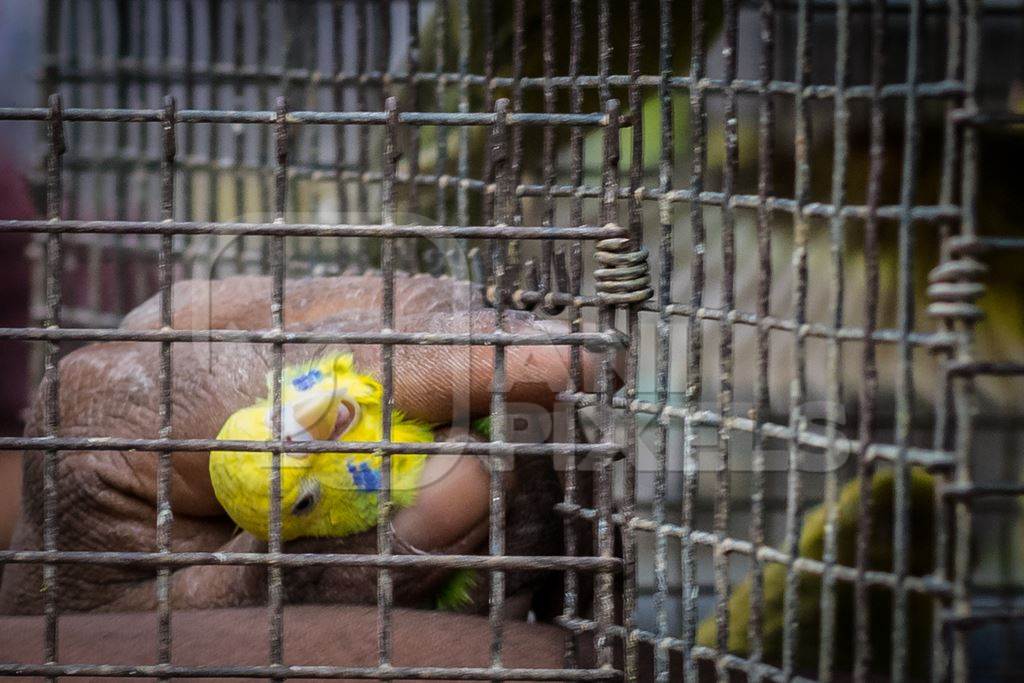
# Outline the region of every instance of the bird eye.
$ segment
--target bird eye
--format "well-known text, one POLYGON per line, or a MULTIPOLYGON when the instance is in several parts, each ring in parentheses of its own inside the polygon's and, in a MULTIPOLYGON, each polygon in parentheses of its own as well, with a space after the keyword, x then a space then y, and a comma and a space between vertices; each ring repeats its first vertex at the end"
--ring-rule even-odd
POLYGON ((302 493, 292 507, 291 512, 293 515, 300 516, 310 512, 315 506, 319 498, 319 487, 315 487, 302 493))

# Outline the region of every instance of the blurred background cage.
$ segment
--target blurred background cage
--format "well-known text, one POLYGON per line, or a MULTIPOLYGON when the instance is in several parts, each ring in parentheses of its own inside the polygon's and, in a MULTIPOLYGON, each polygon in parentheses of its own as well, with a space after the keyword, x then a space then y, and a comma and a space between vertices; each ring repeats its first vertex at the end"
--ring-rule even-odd
MULTIPOLYGON (((784 660, 780 667, 696 644, 696 623, 725 609, 731 589, 772 562, 823 578, 823 609, 838 583, 888 586, 895 594, 891 670, 902 676, 908 659, 908 594, 924 594, 939 614, 929 638, 934 679, 984 679, 1019 672, 1021 633, 1020 396, 1024 371, 1024 240, 1019 167, 1024 147, 1024 6, 1014 0, 675 1, 293 0, 49 0, 37 15, 45 107, 0 108, 0 125, 43 131, 46 165, 35 177, 43 220, 3 220, 3 232, 31 233, 31 323, 6 330, 6 339, 44 340, 47 327, 109 329, 164 281, 274 272, 275 244, 284 244, 283 276, 405 270, 473 279, 492 302, 615 327, 628 338, 629 367, 620 393, 566 394, 592 441, 618 446, 616 463, 598 462, 598 509, 580 508, 569 485, 560 515, 594 520, 600 555, 611 557, 613 525, 621 590, 599 582, 597 612, 585 618, 571 601, 560 622, 568 631, 626 643, 625 677, 633 677, 637 643, 654 645, 656 671, 666 677, 670 651, 756 679, 797 674, 792 649, 796 612, 787 612, 784 660), (823 562, 796 560, 801 514, 818 502, 835 501, 842 483, 887 467, 897 471, 891 571, 837 564, 835 532, 827 533, 823 562), (938 477, 936 569, 928 578, 909 576, 907 473, 920 464, 938 477), (382 225, 398 238, 381 252, 382 225)), ((29 384, 33 390, 56 349, 35 342, 29 384)), ((857 676, 870 670, 865 622, 856 622, 857 676)), ((799 674, 829 679, 839 643, 822 647, 818 670, 799 674)), ((823 641, 831 644, 837 617, 824 617, 823 641)), ((594 668, 593 679, 620 674, 594 668)))

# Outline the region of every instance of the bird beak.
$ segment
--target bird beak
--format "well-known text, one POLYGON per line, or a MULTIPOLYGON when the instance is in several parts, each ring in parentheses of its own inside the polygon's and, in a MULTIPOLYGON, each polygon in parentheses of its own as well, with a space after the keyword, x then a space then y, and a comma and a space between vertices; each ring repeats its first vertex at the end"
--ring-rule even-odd
MULTIPOLYGON (((339 412, 345 404, 338 401, 332 393, 317 393, 309 396, 305 396, 291 405, 292 416, 295 422, 313 440, 325 440, 329 438, 334 429, 336 422, 343 417, 339 412)), ((347 412, 347 408, 343 409, 347 412)))

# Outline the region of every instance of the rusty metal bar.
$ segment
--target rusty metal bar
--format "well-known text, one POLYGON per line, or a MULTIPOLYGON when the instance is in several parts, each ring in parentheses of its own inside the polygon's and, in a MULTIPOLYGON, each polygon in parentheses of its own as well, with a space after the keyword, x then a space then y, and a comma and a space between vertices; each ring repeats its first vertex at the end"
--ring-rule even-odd
MULTIPOLYGON (((285 453, 335 453, 338 447, 336 441, 316 441, 296 442, 275 440, 245 441, 207 439, 134 439, 98 436, 94 437, 0 437, 0 450, 71 450, 174 451, 197 452, 213 450, 226 450, 248 452, 264 452, 272 449, 285 453)), ((435 454, 489 456, 495 451, 497 457, 529 456, 544 457, 602 455, 616 458, 622 450, 617 444, 559 443, 534 444, 530 443, 507 443, 489 446, 468 442, 434 442, 412 445, 403 441, 385 445, 378 442, 346 442, 345 451, 354 453, 411 454, 435 454)))
MULTIPOLYGON (((177 142, 174 115, 176 104, 172 95, 165 99, 166 120, 164 124, 163 141, 165 163, 161 181, 161 214, 165 220, 173 220, 174 204, 177 142)), ((168 555, 172 549, 173 515, 171 504, 171 489, 172 467, 170 452, 162 451, 159 455, 157 478, 157 550, 168 555)), ((171 648, 170 569, 160 568, 157 575, 158 629, 158 663, 166 665, 171 663, 171 648)), ((162 328, 169 329, 173 327, 173 309, 172 294, 174 257, 172 235, 161 235, 159 260, 160 316, 162 328)), ((160 439, 172 439, 172 412, 173 400, 172 369, 172 342, 163 340, 160 344, 160 404, 159 408, 160 426, 158 434, 160 439)))
MULTIPOLYGON (((658 638, 655 644, 655 675, 657 683, 668 683, 669 653, 664 644, 669 636, 667 608, 668 587, 668 536, 662 531, 667 519, 666 503, 667 485, 667 455, 669 432, 669 423, 659 421, 655 449, 656 469, 654 479, 653 519, 657 526, 654 555, 655 594, 654 599, 658 638)), ((659 247, 660 263, 657 302, 659 311, 656 329, 655 400, 659 407, 667 407, 671 365, 671 332, 672 318, 667 309, 672 302, 673 244, 673 206, 663 198, 659 203, 660 243, 659 247)), ((673 46, 672 0, 660 0, 659 33, 659 65, 662 73, 659 86, 661 142, 658 188, 665 197, 672 189, 673 148, 674 143, 672 94, 669 85, 672 72, 673 46)))
MULTIPOLYGON (((354 111, 325 112, 321 111, 288 111, 284 122, 291 124, 337 125, 342 124, 367 126, 387 124, 387 112, 373 111, 364 108, 354 111)), ((65 122, 84 121, 116 123, 162 122, 163 109, 131 108, 67 108, 64 114, 65 122)), ((176 123, 261 124, 276 124, 277 112, 270 111, 200 109, 177 111, 176 123)), ((486 112, 404 112, 399 114, 399 124, 414 126, 493 126, 496 122, 496 114, 486 112)), ((550 114, 525 112, 517 113, 511 112, 506 123, 510 126, 605 126, 605 114, 583 113, 560 113, 550 114)), ((47 121, 49 109, 41 107, 0 107, 0 120, 30 120, 47 121)))
MULTIPOLYGON (((837 530, 839 518, 839 493, 838 470, 842 463, 836 442, 839 437, 843 394, 842 373, 842 348, 837 336, 829 340, 827 352, 827 399, 826 436, 829 441, 825 456, 826 467, 823 501, 826 511, 823 557, 826 570, 823 576, 820 600, 821 617, 818 662, 818 678, 825 682, 833 680, 835 643, 837 622, 837 587, 833 569, 838 560, 837 530)), ((840 96, 834 100, 833 123, 833 150, 831 202, 837 209, 829 224, 831 280, 829 307, 832 328, 836 331, 843 326, 845 293, 846 226, 840 210, 846 199, 847 182, 849 109, 846 99, 840 96)), ((850 19, 849 14, 849 0, 838 0, 836 19, 836 53, 835 84, 838 92, 842 93, 848 85, 850 19)))
POLYGON ((874 0, 871 22, 871 82, 875 94, 871 101, 868 186, 867 199, 870 210, 865 226, 864 246, 865 289, 864 297, 865 341, 862 358, 863 374, 859 395, 860 418, 858 427, 860 450, 857 455, 857 474, 859 485, 858 519, 859 523, 855 563, 857 572, 854 583, 854 626, 855 630, 854 675, 859 682, 866 679, 871 663, 869 627, 871 615, 866 578, 870 553, 872 486, 874 463, 868 458, 867 447, 875 439, 878 384, 878 372, 874 332, 877 324, 880 289, 878 220, 876 210, 880 201, 885 159, 885 123, 883 102, 880 94, 884 76, 884 66, 887 4, 882 0, 874 0))
MULTIPOLYGON (((435 85, 439 82, 508 89, 518 85, 524 90, 543 90, 546 86, 559 90, 585 89, 596 90, 602 88, 602 78, 595 74, 581 74, 575 79, 570 76, 556 76, 547 81, 544 77, 524 77, 518 80, 508 76, 488 76, 485 68, 484 73, 441 72, 385 73, 375 70, 344 72, 328 76, 310 69, 270 67, 263 69, 246 66, 237 70, 226 64, 213 64, 188 71, 189 77, 200 83, 214 82, 227 78, 255 84, 276 84, 283 81, 341 85, 435 85)), ((115 65, 114 69, 103 66, 61 71, 62 82, 79 83, 107 82, 117 73, 116 67, 133 69, 133 79, 141 83, 158 82, 167 77, 185 78, 184 67, 174 67, 158 71, 132 61, 109 58, 106 63, 115 65)), ((757 94, 761 87, 759 79, 736 79, 729 83, 725 79, 705 78, 696 81, 696 87, 710 93, 723 93, 730 87, 740 94, 757 94)), ((946 79, 921 83, 921 98, 941 98, 962 95, 965 88, 959 79, 946 79)), ((838 96, 834 86, 826 84, 809 84, 804 89, 805 96, 815 99, 830 99, 838 96)), ((970 118, 965 121, 968 125, 986 125, 990 122, 1019 121, 1021 115, 1005 114, 982 114, 978 119, 970 118)), ((772 80, 767 83, 768 90, 777 94, 794 95, 799 86, 792 81, 772 80)), ((667 83, 672 90, 690 90, 694 85, 694 79, 684 75, 673 75, 667 83)), ((906 86, 903 82, 885 85, 883 96, 888 99, 900 99, 906 95, 906 86)), ((850 86, 843 95, 849 100, 870 99, 870 88, 865 86, 850 86)), ((605 82, 612 87, 628 87, 633 79, 627 74, 609 74, 605 82)), ((636 82, 642 87, 657 87, 661 75, 643 73, 636 82)), ((851 4, 851 12, 857 12, 857 6, 870 7, 868 3, 851 4)), ((815 1, 814 7, 824 12, 826 6, 815 1)), ((907 9, 896 6, 890 11, 895 14, 907 9)), ((835 5, 830 2, 829 9, 835 11, 835 5)))
MULTIPOLYGON (((507 124, 509 101, 503 98, 494 103, 498 121, 491 133, 492 167, 496 186, 492 218, 498 226, 511 224, 513 211, 511 191, 512 183, 509 153, 509 130, 507 124)), ((506 509, 505 502, 505 470, 512 466, 506 459, 498 457, 487 460, 490 466, 489 489, 490 493, 488 551, 491 557, 504 556, 506 543, 505 532, 506 509)), ((499 444, 505 442, 507 430, 507 396, 506 355, 504 347, 495 347, 493 361, 492 395, 490 409, 490 437, 492 442, 499 444)), ((488 616, 492 634, 490 652, 491 668, 501 668, 504 633, 505 573, 495 569, 490 574, 490 587, 488 616)), ((507 323, 505 313, 508 302, 509 282, 507 267, 507 244, 492 241, 490 245, 493 271, 494 303, 498 331, 503 331, 507 323)))
MULTIPOLYGON (((954 448, 956 456, 955 483, 963 488, 973 485, 973 470, 971 460, 974 419, 978 409, 973 375, 966 374, 952 379, 952 387, 955 428, 954 448)), ((955 530, 953 554, 954 596, 952 612, 957 619, 966 619, 972 616, 971 591, 973 522, 968 500, 961 498, 955 501, 953 511, 955 530)), ((978 232, 977 200, 978 182, 978 140, 976 127, 966 127, 961 133, 961 236, 971 240, 978 232)), ((980 70, 982 0, 966 0, 964 60, 964 82, 966 94, 963 109, 974 114, 979 110, 976 94, 980 70)), ((968 629, 955 629, 952 635, 952 655, 951 668, 953 680, 966 680, 970 675, 968 629)), ((959 341, 956 351, 956 362, 968 366, 973 360, 973 320, 965 319, 956 323, 959 341)))
POLYGON ((920 130, 919 107, 916 88, 920 73, 922 19, 921 0, 910 0, 909 29, 906 74, 908 92, 905 100, 903 128, 904 132, 900 193, 900 201, 905 210, 898 228, 898 252, 897 313, 902 340, 898 346, 896 385, 895 443, 899 451, 895 466, 894 490, 893 571, 896 578, 893 601, 893 626, 891 676, 898 683, 906 679, 908 639, 908 598, 904 583, 909 572, 910 494, 910 471, 904 454, 910 440, 914 388, 913 377, 913 348, 905 339, 914 326, 914 228, 910 214, 916 195, 920 130))
MULTIPOLYGON (((384 104, 389 116, 383 152, 385 181, 382 187, 381 208, 381 223, 386 229, 395 225, 395 202, 394 174, 398 159, 398 106, 396 98, 390 96, 384 104)), ((392 609, 394 600, 392 578, 386 567, 378 571, 377 594, 378 616, 378 664, 382 667, 390 667, 392 655, 392 609)), ((377 494, 377 551, 384 558, 393 553, 393 527, 391 521, 391 487, 392 466, 391 457, 381 459, 381 486, 377 494)), ((382 331, 391 330, 395 325, 395 297, 394 238, 387 237, 381 242, 381 264, 383 284, 381 319, 382 331)), ((382 411, 381 444, 391 443, 394 402, 394 346, 386 343, 382 348, 382 411)))
MULTIPOLYGON (((66 150, 62 112, 62 103, 59 93, 49 97, 49 147, 46 162, 46 193, 47 215, 52 219, 59 219, 62 213, 63 200, 62 169, 61 158, 66 150)), ((46 344, 44 354, 44 387, 43 423, 46 437, 55 437, 59 434, 61 419, 60 401, 59 342, 55 340, 46 344)), ((55 552, 58 547, 57 524, 59 500, 57 487, 60 453, 56 448, 45 450, 43 469, 43 503, 44 513, 43 547, 45 551, 55 552)), ((61 324, 63 257, 61 234, 54 234, 47 237, 45 256, 45 293, 47 306, 46 327, 56 327, 61 324)), ((58 656, 58 572, 55 566, 48 564, 43 566, 44 618, 44 658, 47 663, 56 663, 58 656)))
MULTIPOLYGON (((616 199, 619 180, 619 102, 613 98, 605 103, 609 124, 604 130, 602 171, 603 183, 607 190, 601 206, 602 224, 618 224, 616 199)), ((614 551, 614 529, 612 519, 612 460, 604 456, 595 463, 597 469, 594 484, 597 510, 595 534, 598 553, 602 558, 612 558, 614 551)), ((602 572, 595 577, 595 608, 598 624, 594 645, 598 666, 612 667, 612 644, 609 631, 614 619, 613 577, 610 572, 602 572)), ((613 394, 613 350, 606 350, 603 355, 597 380, 598 404, 598 426, 601 441, 606 443, 615 441, 615 426, 612 402, 613 394)), ((615 307, 602 305, 599 309, 599 327, 603 330, 612 330, 615 323, 615 307)), ((606 0, 601 5, 602 60, 608 55, 607 29, 609 10, 606 0)))
MULTIPOLYGON (((622 500, 619 507, 625 523, 621 526, 623 567, 622 624, 625 634, 623 646, 624 654, 624 678, 627 683, 634 683, 639 677, 638 644, 635 634, 637 627, 637 566, 638 546, 634 527, 630 523, 636 515, 638 446, 638 413, 627 413, 625 428, 625 460, 622 479, 622 500)), ((643 143, 643 125, 636 125, 631 128, 629 187, 634 193, 628 204, 628 219, 631 249, 638 249, 644 243, 642 209, 640 200, 634 195, 643 184, 644 154, 643 143)), ((626 361, 624 394, 627 400, 636 400, 639 369, 640 337, 640 306, 633 304, 627 311, 627 331, 630 342, 626 361)), ((642 45, 641 4, 639 0, 631 0, 629 4, 629 22, 628 71, 633 76, 639 76, 642 45)), ((639 116, 642 109, 642 94, 638 85, 632 82, 628 91, 629 112, 639 116)))
MULTIPOLYGON (((683 427, 683 493, 681 523, 685 526, 695 526, 695 503, 698 493, 698 455, 696 451, 696 430, 688 415, 697 411, 702 393, 703 345, 703 332, 701 323, 695 318, 688 318, 687 325, 685 408, 688 414, 683 427)), ((682 640, 684 644, 683 665, 685 681, 697 680, 697 668, 692 652, 696 644, 697 610, 696 600, 697 576, 696 550, 692 537, 682 539, 682 640)), ((707 160, 707 107, 704 91, 693 88, 690 92, 690 141, 692 150, 690 174, 690 188, 697 197, 703 192, 705 184, 705 167, 707 160)), ((704 302, 706 234, 702 205, 696 202, 690 204, 689 218, 693 248, 693 258, 690 265, 690 306, 698 310, 704 302)), ((706 33, 704 0, 693 0, 691 15, 691 47, 690 76, 695 83, 704 78, 706 70, 706 33)))
POLYGON ((619 671, 596 669, 485 668, 479 667, 385 667, 297 666, 292 665, 196 667, 164 665, 70 664, 0 664, 0 675, 19 676, 78 677, 146 677, 179 678, 268 678, 281 681, 287 678, 322 679, 439 680, 466 680, 582 681, 618 680, 621 675, 619 671))
POLYGON ((602 239, 621 235, 623 230, 600 227, 527 227, 503 226, 406 225, 395 226, 389 231, 379 224, 353 225, 287 223, 283 220, 270 223, 239 223, 225 222, 139 221, 21 220, 0 220, 0 233, 80 234, 84 233, 121 235, 164 234, 252 235, 273 236, 305 236, 416 237, 433 238, 454 237, 488 239, 492 238, 513 239, 602 239))
POLYGON ((591 345, 601 348, 621 345, 623 341, 621 334, 614 332, 582 332, 545 335, 534 333, 516 333, 499 331, 487 333, 452 333, 382 332, 288 332, 274 329, 266 330, 140 330, 97 328, 41 328, 0 328, 0 339, 53 341, 64 340, 89 341, 203 342, 281 344, 379 344, 473 346, 510 346, 591 345))
MULTIPOLYGON (((772 233, 769 199, 774 193, 773 178, 775 130, 774 101, 768 86, 774 76, 775 62, 775 0, 762 0, 759 11, 760 47, 759 72, 762 88, 759 99, 758 124, 758 188, 757 243, 758 272, 757 281, 757 318, 763 321, 771 314, 772 257, 772 233)), ((769 326, 759 323, 756 336, 757 355, 754 385, 755 403, 752 451, 751 536, 753 550, 751 568, 750 617, 748 636, 750 643, 750 660, 755 667, 761 664, 764 656, 763 622, 764 602, 763 580, 764 568, 758 552, 765 547, 766 516, 765 497, 766 485, 766 461, 764 424, 770 420, 770 388, 769 379, 770 349, 769 326)), ((753 681, 760 681, 760 675, 754 674, 753 681)))
MULTIPOLYGON (((571 0, 570 15, 569 75, 579 75, 583 35, 581 0, 571 0)), ((571 183, 580 187, 584 180, 584 158, 583 135, 579 126, 570 129, 571 183)), ((564 600, 562 618, 568 620, 578 618, 580 585, 578 573, 569 569, 564 575, 564 600)), ((563 504, 576 505, 578 484, 578 463, 575 456, 571 455, 564 460, 563 504)), ((569 259, 570 291, 576 296, 581 292, 583 271, 581 242, 577 240, 571 245, 569 259)), ((582 357, 579 346, 571 346, 570 351, 570 389, 577 392, 583 389, 582 357)), ((567 556, 577 556, 579 545, 577 520, 567 517, 563 520, 564 549, 567 556)), ((569 415, 567 440, 576 445, 582 440, 579 407, 575 402, 569 405, 569 415)), ((577 667, 578 643, 574 634, 566 633, 564 665, 570 668, 577 667)), ((574 197, 570 201, 570 225, 579 225, 583 223, 582 197, 574 197)), ((582 328, 582 310, 572 302, 569 309, 571 333, 578 333, 582 328)), ((582 90, 574 86, 570 93, 570 107, 573 114, 582 111, 582 90)))
MULTIPOLYGON (((810 201, 810 170, 809 151, 811 130, 808 103, 803 94, 803 87, 811 81, 811 11, 810 0, 800 0, 797 12, 796 78, 799 88, 794 100, 794 195, 798 208, 793 217, 793 251, 791 259, 793 283, 793 319, 799 328, 807 319, 808 259, 809 220, 801 208, 810 201)), ((784 549, 792 559, 799 555, 799 511, 801 492, 800 461, 801 449, 799 440, 795 437, 789 442, 784 549)), ((799 574, 792 560, 787 564, 783 611, 782 667, 788 677, 794 675, 796 667, 795 656, 799 624, 798 600, 799 574)), ((789 425, 795 436, 805 430, 804 403, 806 396, 806 340, 797 334, 793 344, 794 374, 790 381, 789 425)))
MULTIPOLYGON (((733 356, 734 324, 729 316, 720 323, 718 408, 723 420, 717 434, 719 459, 717 463, 714 520, 714 532, 720 538, 728 537, 731 499, 730 444, 731 433, 728 424, 733 412, 734 360, 733 356)), ((723 203, 721 218, 722 260, 723 265, 721 305, 724 310, 736 309, 736 260, 735 215, 729 200, 734 191, 739 168, 738 149, 738 98, 735 90, 730 88, 726 93, 724 108, 724 124, 725 154, 722 183, 723 203)), ((728 654, 729 630, 728 606, 731 593, 729 577, 729 558, 722 545, 716 544, 713 549, 716 633, 717 637, 716 647, 720 656, 716 663, 718 679, 725 683, 729 677, 720 659, 728 654)), ((727 0, 723 3, 724 19, 722 56, 725 81, 735 81, 737 70, 738 31, 738 7, 735 0, 727 0)))
MULTIPOLYGON (((287 104, 284 97, 278 97, 275 130, 275 162, 274 217, 276 222, 284 223, 288 196, 287 173, 289 146, 289 133, 287 121, 287 104)), ((271 665, 283 664, 284 639, 283 634, 283 604, 284 600, 281 567, 271 565, 268 570, 268 606, 271 665)), ((271 288, 271 322, 276 333, 284 330, 285 265, 285 236, 277 235, 270 238, 271 288)), ((269 474, 270 492, 268 552, 280 555, 282 544, 281 533, 282 519, 281 463, 282 449, 271 450, 272 460, 269 474)), ((284 344, 276 341, 272 348, 271 387, 271 435, 273 440, 281 442, 282 426, 282 381, 284 344)))
POLYGON ((168 554, 156 552, 78 551, 6 551, 0 551, 0 561, 7 563, 95 564, 117 566, 186 567, 196 565, 225 566, 316 567, 352 567, 446 569, 466 568, 484 571, 495 570, 534 570, 559 571, 570 568, 580 571, 620 571, 621 561, 617 558, 547 556, 427 555, 393 555, 385 558, 377 554, 357 554, 254 552, 179 552, 168 554))

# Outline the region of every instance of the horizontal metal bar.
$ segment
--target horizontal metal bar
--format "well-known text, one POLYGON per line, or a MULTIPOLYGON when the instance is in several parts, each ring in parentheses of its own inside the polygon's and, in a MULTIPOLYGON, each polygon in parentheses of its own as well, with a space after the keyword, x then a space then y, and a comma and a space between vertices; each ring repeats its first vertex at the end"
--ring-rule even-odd
POLYGON ((941 492, 943 496, 963 500, 982 497, 1011 497, 1024 496, 1024 484, 1009 482, 1001 483, 953 483, 942 487, 941 492))
POLYGON ((957 614, 948 610, 943 611, 943 623, 953 628, 960 629, 976 628, 988 624, 998 622, 1024 621, 1024 607, 1011 607, 999 609, 979 609, 969 614, 957 614))
MULTIPOLYGON (((861 443, 858 439, 838 438, 832 441, 827 435, 803 430, 795 430, 788 426, 770 422, 759 423, 751 418, 735 416, 724 418, 717 412, 709 410, 690 411, 680 406, 659 405, 651 402, 614 397, 613 407, 624 409, 633 414, 647 414, 656 416, 660 424, 667 424, 672 420, 680 420, 693 426, 714 427, 724 426, 729 429, 750 433, 758 431, 767 437, 784 441, 795 440, 799 446, 823 451, 832 448, 847 455, 858 455, 861 451, 861 443)), ((955 456, 952 452, 921 448, 907 448, 902 451, 907 462, 930 469, 941 469, 956 466, 955 456)), ((901 458, 901 449, 894 444, 872 443, 867 446, 867 460, 894 462, 901 458)), ((583 407, 596 405, 596 398, 593 394, 578 392, 562 392, 557 396, 560 401, 572 401, 583 407)))
POLYGON ((947 372, 952 375, 957 376, 981 375, 998 376, 1007 376, 1024 375, 1024 363, 1008 361, 957 361, 950 363, 947 367, 947 372))
MULTIPOLYGON (((637 517, 631 520, 630 527, 638 531, 655 532, 678 538, 688 537, 698 544, 717 549, 726 554, 734 553, 751 557, 756 549, 750 541, 728 537, 722 539, 713 533, 690 528, 675 524, 658 524, 652 519, 637 517)), ((945 597, 952 596, 952 583, 929 576, 921 577, 910 576, 897 579, 896 575, 889 572, 869 570, 865 572, 864 579, 868 584, 892 588, 900 581, 910 589, 916 592, 945 597)), ((766 546, 757 549, 757 556, 761 561, 782 564, 793 564, 794 570, 801 573, 820 576, 824 574, 826 566, 823 561, 805 557, 793 558, 785 552, 766 546)), ((857 580, 858 573, 856 567, 834 564, 829 567, 830 574, 840 580, 851 582, 857 580)), ((586 517, 586 510, 581 510, 582 516, 586 517)))
MULTIPOLYGON (((696 646, 688 651, 688 655, 700 660, 718 662, 728 669, 747 673, 749 677, 761 680, 800 683, 818 683, 814 680, 795 676, 786 676, 782 670, 769 664, 754 662, 735 655, 720 655, 713 649, 701 646, 696 646)), ((628 634, 637 640, 656 647, 683 653, 686 649, 682 639, 673 637, 660 637, 656 634, 642 629, 631 629, 628 634)), ((594 633, 598 625, 596 620, 560 615, 555 618, 556 624, 578 635, 594 633)), ((623 626, 611 625, 608 629, 609 633, 620 640, 625 640, 627 632, 623 626)))
MULTIPOLYGON (((695 316, 700 319, 746 325, 796 333, 799 336, 845 341, 862 342, 866 340, 866 334, 863 328, 851 327, 835 328, 824 324, 808 323, 800 324, 794 320, 772 316, 759 317, 754 313, 747 313, 740 310, 705 307, 694 309, 691 305, 682 303, 671 303, 663 311, 670 315, 686 317, 695 316)), ((906 335, 895 329, 876 329, 871 336, 872 341, 887 343, 898 343, 905 338, 910 344, 934 350, 940 350, 952 347, 956 341, 955 336, 947 332, 923 332, 906 335)), ((663 312, 656 304, 647 303, 640 308, 645 312, 658 313, 663 312)))
POLYGON ((949 243, 950 250, 954 253, 983 253, 994 250, 1024 250, 1024 238, 1007 236, 994 236, 961 235, 950 238, 949 243))
MULTIPOLYGON (((163 123, 166 114, 164 109, 128 108, 68 108, 61 111, 62 121, 163 123)), ((273 111, 251 110, 184 109, 176 112, 174 123, 273 124, 277 122, 277 113, 273 111)), ((384 125, 387 121, 387 112, 329 111, 290 111, 285 114, 285 122, 289 124, 364 125, 384 125)), ((497 114, 484 112, 467 113, 451 112, 399 112, 399 124, 422 126, 490 126, 497 122, 497 114)), ((507 114, 508 125, 561 126, 602 126, 606 124, 606 115, 602 113, 512 113, 507 114)), ((51 110, 41 107, 0 107, 0 120, 48 120, 51 110)))
MULTIPOLYGON (((70 67, 59 62, 50 62, 58 69, 61 82, 74 83, 123 80, 135 83, 153 83, 166 84, 167 80, 202 82, 217 81, 217 85, 244 83, 279 83, 283 77, 295 84, 328 87, 343 85, 387 85, 412 83, 499 88, 519 87, 526 90, 557 89, 596 89, 602 86, 656 88, 662 84, 661 75, 645 74, 634 77, 626 74, 535 77, 488 77, 482 74, 450 72, 419 72, 415 73, 374 71, 333 73, 303 68, 264 67, 218 63, 186 69, 177 64, 159 68, 151 67, 132 57, 108 60, 113 66, 96 68, 70 67)), ((799 83, 775 79, 766 84, 759 80, 702 78, 696 86, 705 93, 734 92, 741 95, 758 95, 764 92, 794 96, 802 90, 799 83)), ((804 98, 829 99, 839 96, 846 100, 871 99, 872 85, 850 86, 840 91, 832 85, 814 84, 802 87, 804 98)), ((915 95, 920 98, 958 98, 967 92, 963 82, 958 80, 942 80, 915 85, 915 95)), ((884 85, 880 91, 881 98, 894 99, 906 97, 910 89, 905 82, 884 85)), ((671 90, 690 90, 694 85, 689 76, 673 76, 666 80, 671 90)))
POLYGON ((277 451, 283 453, 335 453, 340 451, 355 453, 372 453, 380 455, 411 454, 442 455, 468 455, 503 458, 514 456, 556 457, 563 456, 584 457, 588 455, 615 457, 621 454, 621 446, 611 443, 588 444, 584 443, 431 442, 426 443, 406 442, 270 441, 195 439, 135 439, 107 437, 0 437, 0 450, 24 450, 151 451, 164 452, 169 451, 200 452, 214 450, 253 452, 277 451))
POLYGON ((617 571, 622 564, 618 558, 547 556, 435 555, 397 555, 318 553, 222 552, 149 552, 6 550, 0 552, 0 563, 31 564, 90 564, 114 566, 181 567, 204 565, 224 566, 333 567, 349 567, 459 569, 544 570, 617 571))
POLYGON ((387 226, 376 224, 242 223, 186 221, 40 220, 0 220, 0 233, 22 233, 69 234, 82 233, 132 235, 241 235, 282 236, 449 238, 489 238, 554 240, 573 239, 597 240, 625 236, 624 229, 616 226, 548 227, 495 226, 405 225, 387 226))
POLYGON ((190 343, 320 344, 348 344, 352 345, 385 344, 423 346, 548 346, 561 345, 590 346, 604 348, 621 346, 625 341, 621 334, 599 332, 555 333, 548 334, 503 332, 473 333, 375 332, 292 332, 269 330, 235 330, 231 329, 195 330, 154 329, 150 330, 82 328, 27 327, 23 328, 0 328, 0 339, 37 341, 44 340, 173 342, 190 343))
POLYGON ((1024 125, 1024 113, 1005 111, 974 111, 967 109, 958 109, 950 112, 949 117, 957 125, 978 127, 991 126, 1007 126, 1024 125))
POLYGON ((561 669, 442 667, 360 667, 283 665, 191 667, 166 664, 148 665, 117 664, 6 664, 0 664, 0 675, 9 676, 189 678, 261 678, 286 679, 304 678, 325 679, 355 679, 480 680, 586 681, 621 680, 622 673, 613 669, 561 669))

